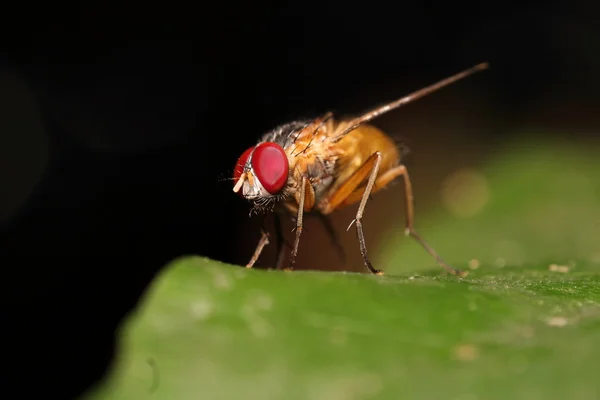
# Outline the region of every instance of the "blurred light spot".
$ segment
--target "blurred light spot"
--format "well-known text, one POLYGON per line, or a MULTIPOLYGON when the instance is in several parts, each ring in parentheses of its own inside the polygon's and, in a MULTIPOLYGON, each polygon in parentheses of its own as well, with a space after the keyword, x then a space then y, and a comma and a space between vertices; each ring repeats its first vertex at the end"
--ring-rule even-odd
POLYGON ((473 259, 468 262, 468 267, 473 270, 478 269, 480 267, 480 263, 479 260, 475 259, 473 259))
POLYGON ((463 361, 473 361, 479 357, 479 350, 475 345, 471 344, 461 344, 454 349, 454 355, 458 360, 463 361))
POLYGON ((268 310, 271 309, 273 302, 271 298, 267 295, 261 295, 256 298, 256 306, 260 309, 264 310, 268 310))
POLYGON ((219 271, 215 270, 213 273, 213 286, 219 289, 228 290, 232 287, 232 283, 227 274, 223 273, 219 271))
POLYGON ((568 322, 566 318, 564 317, 560 317, 556 316, 548 319, 547 323, 549 326, 558 327, 562 327, 566 326, 568 322))
POLYGON ((442 184, 442 202, 447 209, 453 214, 462 217, 468 217, 473 216, 480 212, 489 201, 490 195, 486 179, 482 174, 475 170, 471 169, 460 169, 446 178, 442 184))
POLYGON ((501 268, 505 266, 506 264, 506 260, 503 258, 502 257, 498 257, 495 261, 495 264, 496 266, 501 268))
POLYGON ((200 320, 205 320, 209 318, 213 313, 213 306, 211 302, 207 300, 203 300, 195 302, 191 306, 191 312, 192 316, 200 320))
POLYGON ((565 273, 569 272, 570 268, 569 266, 564 265, 550 264, 548 267, 549 271, 565 273))
POLYGON ((249 328, 253 335, 257 338, 267 338, 273 334, 273 329, 269 322, 264 318, 260 315, 258 309, 254 306, 250 304, 244 304, 241 309, 241 316, 246 322, 249 328))

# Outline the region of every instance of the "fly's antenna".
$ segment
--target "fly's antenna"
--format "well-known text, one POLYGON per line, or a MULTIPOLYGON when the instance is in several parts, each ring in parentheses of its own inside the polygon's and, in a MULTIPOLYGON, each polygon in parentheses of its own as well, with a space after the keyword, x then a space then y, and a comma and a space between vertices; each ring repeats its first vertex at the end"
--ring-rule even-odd
POLYGON ((349 133, 364 123, 370 121, 383 114, 398 108, 413 101, 426 96, 440 89, 466 77, 475 73, 489 68, 489 64, 485 62, 476 65, 470 68, 440 81, 424 88, 418 90, 408 95, 397 100, 372 110, 350 121, 347 128, 333 138, 332 141, 336 142, 349 133))

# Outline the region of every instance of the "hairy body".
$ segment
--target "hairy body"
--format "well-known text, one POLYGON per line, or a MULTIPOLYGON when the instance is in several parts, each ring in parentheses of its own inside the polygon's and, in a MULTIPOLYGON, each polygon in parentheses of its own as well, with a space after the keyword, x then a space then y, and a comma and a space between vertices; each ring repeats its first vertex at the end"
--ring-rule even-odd
MULTIPOLYGON (((362 224, 362 218, 369 196, 386 187, 398 177, 403 177, 405 191, 406 233, 414 238, 450 273, 461 276, 466 274, 446 264, 415 230, 413 224, 414 216, 412 186, 407 169, 402 163, 402 151, 393 139, 377 128, 366 123, 383 114, 476 72, 488 68, 484 62, 397 100, 379 107, 356 118, 336 120, 331 112, 313 120, 296 121, 281 125, 264 135, 257 144, 246 150, 238 160, 234 173, 234 190, 253 203, 253 212, 286 211, 296 216, 296 233, 291 255, 289 269, 293 268, 302 230, 304 213, 314 213, 326 220, 326 216, 340 208, 360 202, 355 218, 350 225, 355 224, 361 253, 365 264, 369 271, 376 274, 382 273, 371 265, 367 253, 362 224)), ((268 235, 264 232, 253 256, 247 266, 251 268, 268 242, 268 235)), ((283 239, 278 226, 278 255, 277 268, 281 266, 283 239)), ((325 222, 330 234, 334 230, 325 222)))
MULTIPOLYGON (((307 194, 304 205, 304 212, 317 212, 327 215, 340 208, 358 202, 365 188, 366 176, 353 193, 352 198, 347 198, 334 209, 331 202, 332 196, 353 174, 360 167, 376 152, 380 152, 382 156, 377 178, 401 164, 401 151, 394 140, 372 125, 362 125, 335 141, 338 134, 348 127, 348 121, 338 121, 331 118, 324 117, 311 121, 299 121, 283 125, 264 135, 261 141, 278 143, 284 149, 288 158, 290 173, 283 195, 278 204, 295 215, 298 210, 301 180, 304 175, 308 178, 307 194)), ((372 194, 383 187, 374 187, 372 194)), ((259 201, 257 207, 263 207, 259 201)))

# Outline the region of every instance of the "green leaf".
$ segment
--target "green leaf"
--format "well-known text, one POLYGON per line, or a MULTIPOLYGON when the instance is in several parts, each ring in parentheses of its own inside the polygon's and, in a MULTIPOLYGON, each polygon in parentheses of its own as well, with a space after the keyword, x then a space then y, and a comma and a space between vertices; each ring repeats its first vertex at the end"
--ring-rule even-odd
POLYGON ((419 220, 419 228, 448 260, 465 269, 472 258, 470 274, 464 280, 445 275, 416 243, 400 239, 401 231, 389 231, 389 243, 372 254, 379 254, 378 264, 389 274, 382 276, 311 271, 283 272, 245 269, 197 257, 177 259, 158 276, 137 310, 121 328, 119 356, 107 380, 86 397, 90 399, 399 399, 600 399, 600 381, 595 366, 600 358, 600 159, 588 151, 556 142, 541 146, 521 142, 520 150, 504 151, 481 172, 491 192, 489 200, 477 215, 462 218, 440 208, 428 219, 419 220))

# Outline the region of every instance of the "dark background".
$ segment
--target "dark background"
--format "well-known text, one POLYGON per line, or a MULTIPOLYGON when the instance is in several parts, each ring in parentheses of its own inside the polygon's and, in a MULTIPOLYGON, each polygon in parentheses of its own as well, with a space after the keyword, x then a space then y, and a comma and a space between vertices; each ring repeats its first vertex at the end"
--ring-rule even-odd
MULTIPOLYGON (((328 110, 355 113, 395 98, 482 61, 489 61, 491 69, 408 111, 398 112, 406 117, 407 135, 421 152, 422 178, 436 183, 441 170, 463 160, 480 161, 521 126, 545 127, 551 134, 567 127, 574 140, 588 140, 600 125, 597 110, 600 105, 600 25, 596 22, 599 9, 593 2, 494 2, 472 4, 448 2, 405 2, 392 6, 372 2, 355 5, 331 0, 325 1, 201 4, 184 2, 61 5, 54 3, 19 6, 3 10, 0 67, 0 218, 2 222, 0 257, 2 275, 3 387, 18 386, 23 396, 34 390, 68 399, 102 376, 114 353, 114 330, 158 270, 171 259, 186 254, 199 254, 234 263, 246 263, 258 236, 256 222, 248 221, 248 206, 232 193, 229 178, 237 157, 268 129, 291 118, 313 116, 328 110), (427 129, 439 111, 447 130, 427 129)), ((308 255, 299 264, 312 263, 308 255)))

